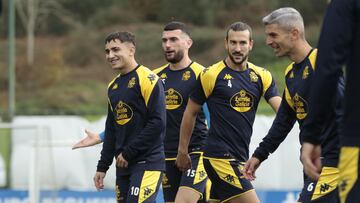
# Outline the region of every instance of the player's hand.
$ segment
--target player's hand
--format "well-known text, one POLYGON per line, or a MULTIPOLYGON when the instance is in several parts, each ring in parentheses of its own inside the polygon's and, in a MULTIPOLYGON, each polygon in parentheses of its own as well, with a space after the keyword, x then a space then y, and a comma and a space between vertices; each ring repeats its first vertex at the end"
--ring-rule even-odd
POLYGON ((98 191, 104 189, 104 185, 103 181, 105 177, 106 173, 102 172, 96 172, 95 176, 93 178, 94 183, 96 188, 98 191))
POLYGON ((302 146, 301 155, 301 161, 304 167, 304 172, 310 177, 314 180, 318 180, 321 170, 322 166, 321 165, 321 146, 319 145, 315 145, 310 143, 304 142, 302 146))
POLYGON ((261 163, 259 159, 255 157, 251 157, 246 163, 242 172, 243 172, 244 177, 248 180, 252 181, 256 179, 256 177, 255 173, 257 169, 260 165, 261 163))
POLYGON ((190 157, 188 153, 184 153, 178 152, 176 159, 176 162, 175 163, 179 170, 181 171, 185 171, 192 168, 191 158, 190 157))
POLYGON ((128 161, 126 160, 125 159, 122 155, 122 153, 120 153, 117 158, 116 161, 116 167, 121 168, 127 168, 128 166, 128 161))
POLYGON ((73 151, 75 149, 87 147, 95 145, 100 143, 103 141, 100 138, 99 134, 92 132, 86 129, 85 128, 85 132, 87 136, 72 146, 73 151))

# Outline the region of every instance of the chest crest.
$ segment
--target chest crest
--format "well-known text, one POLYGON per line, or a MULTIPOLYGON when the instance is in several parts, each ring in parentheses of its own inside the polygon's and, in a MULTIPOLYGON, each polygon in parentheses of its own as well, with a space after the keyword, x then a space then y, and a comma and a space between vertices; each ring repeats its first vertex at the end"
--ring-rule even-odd
POLYGON ((302 79, 307 79, 309 74, 309 66, 306 66, 304 69, 302 76, 302 79))
POLYGON ((249 77, 250 75, 250 81, 253 82, 257 82, 259 78, 258 77, 254 72, 250 72, 249 77))
POLYGON ((160 76, 161 79, 166 79, 167 78, 167 74, 166 73, 162 73, 160 76))
POLYGON ((134 77, 133 77, 129 80, 127 88, 128 87, 129 88, 133 88, 135 86, 136 82, 136 78, 134 77))
POLYGON ((182 80, 185 81, 190 80, 188 79, 192 76, 191 75, 190 71, 185 71, 182 76, 182 80))

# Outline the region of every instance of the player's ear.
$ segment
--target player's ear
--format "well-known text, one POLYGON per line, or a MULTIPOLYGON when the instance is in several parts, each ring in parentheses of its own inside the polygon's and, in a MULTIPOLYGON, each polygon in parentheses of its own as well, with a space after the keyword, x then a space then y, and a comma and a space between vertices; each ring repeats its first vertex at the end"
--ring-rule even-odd
POLYGON ((192 46, 193 42, 194 41, 190 38, 188 39, 187 39, 186 43, 188 48, 190 48, 192 46))
POLYGON ((299 38, 300 37, 300 33, 299 29, 294 27, 295 28, 291 28, 290 33, 291 39, 295 40, 299 38))
POLYGON ((224 45, 226 50, 228 50, 228 39, 226 38, 224 38, 224 45))
POLYGON ((132 44, 131 45, 130 43, 129 48, 130 55, 134 56, 136 51, 136 47, 132 44))

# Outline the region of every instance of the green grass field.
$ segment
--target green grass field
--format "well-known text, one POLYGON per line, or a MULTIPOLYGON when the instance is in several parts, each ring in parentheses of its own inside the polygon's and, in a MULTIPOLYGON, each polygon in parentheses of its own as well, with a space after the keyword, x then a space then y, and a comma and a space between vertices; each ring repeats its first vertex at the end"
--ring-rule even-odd
MULTIPOLYGON (((5 162, 7 174, 7 180, 9 180, 9 175, 8 170, 9 172, 10 154, 10 147, 11 143, 10 130, 8 129, 0 129, 0 153, 3 158, 5 162)), ((7 185, 9 182, 10 181, 7 181, 7 185)))

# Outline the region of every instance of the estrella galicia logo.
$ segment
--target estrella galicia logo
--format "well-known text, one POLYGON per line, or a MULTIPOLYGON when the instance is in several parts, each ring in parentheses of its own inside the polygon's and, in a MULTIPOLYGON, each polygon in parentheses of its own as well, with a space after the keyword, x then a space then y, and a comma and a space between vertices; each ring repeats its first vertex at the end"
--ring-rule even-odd
POLYGON ((294 97, 293 98, 294 107, 296 112, 296 117, 300 120, 306 118, 307 114, 307 104, 306 100, 301 97, 301 96, 296 93, 294 97))
POLYGON ((165 90, 166 105, 166 109, 169 110, 171 110, 176 109, 182 105, 183 101, 182 95, 174 89, 173 88, 169 88, 166 92, 165 90))
POLYGON ((235 110, 239 112, 246 112, 250 110, 253 107, 254 103, 254 96, 249 93, 245 90, 240 90, 240 91, 231 97, 230 102, 231 107, 235 110))
POLYGON ((133 112, 130 106, 123 102, 124 101, 119 101, 119 102, 116 106, 114 110, 114 112, 116 115, 115 119, 118 124, 123 125, 129 122, 133 116, 133 112))

